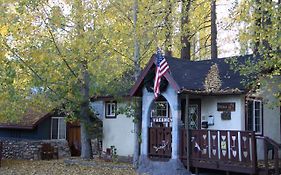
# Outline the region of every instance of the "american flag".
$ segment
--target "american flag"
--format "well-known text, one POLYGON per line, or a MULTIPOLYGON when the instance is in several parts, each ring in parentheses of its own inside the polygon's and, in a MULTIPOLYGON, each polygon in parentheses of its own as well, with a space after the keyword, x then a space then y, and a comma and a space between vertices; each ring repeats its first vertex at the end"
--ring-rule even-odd
POLYGON ((166 60, 162 54, 160 48, 157 48, 156 63, 156 72, 154 84, 154 95, 156 99, 160 93, 160 87, 161 77, 169 70, 169 66, 166 60))

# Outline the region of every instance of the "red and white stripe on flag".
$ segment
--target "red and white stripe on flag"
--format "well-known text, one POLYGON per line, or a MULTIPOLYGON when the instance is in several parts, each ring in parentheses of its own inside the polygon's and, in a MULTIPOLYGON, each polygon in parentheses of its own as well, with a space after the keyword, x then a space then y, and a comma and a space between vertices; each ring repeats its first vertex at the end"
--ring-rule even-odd
POLYGON ((158 47, 157 51, 156 62, 156 71, 154 85, 154 95, 156 99, 160 93, 160 89, 161 77, 169 70, 169 66, 166 60, 162 54, 160 49, 158 47))

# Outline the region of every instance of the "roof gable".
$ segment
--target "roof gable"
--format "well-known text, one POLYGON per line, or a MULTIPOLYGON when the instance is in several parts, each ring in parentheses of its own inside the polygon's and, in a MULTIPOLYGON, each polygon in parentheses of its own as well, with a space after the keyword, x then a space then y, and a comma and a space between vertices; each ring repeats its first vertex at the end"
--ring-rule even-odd
MULTIPOLYGON (((132 88, 130 92, 130 96, 141 96, 142 92, 141 91, 141 87, 143 87, 144 78, 145 78, 148 73, 153 67, 154 66, 156 66, 156 62, 155 61, 156 56, 157 55, 153 54, 146 66, 141 73, 138 79, 132 88)), ((164 76, 169 83, 176 91, 180 90, 179 86, 178 85, 173 78, 172 76, 171 78, 171 74, 167 73, 164 76)))
MULTIPOLYGON (((170 72, 164 75, 172 87, 178 92, 185 92, 207 94, 238 94, 245 93, 246 89, 244 85, 241 82, 243 78, 238 72, 236 72, 230 68, 230 64, 226 62, 231 58, 223 58, 210 60, 194 61, 185 60, 172 57, 165 57, 170 67, 170 72), (218 69, 218 76, 221 82, 221 85, 218 91, 214 92, 206 91, 204 84, 207 76, 210 70, 213 65, 217 65, 218 69)), ((139 78, 131 90, 130 95, 133 96, 140 96, 143 85, 143 81, 146 76, 151 69, 155 66, 155 55, 153 55, 145 68, 141 73, 139 78)), ((248 59, 252 59, 252 55, 245 56, 241 56, 235 57, 239 64, 243 64, 248 59)))

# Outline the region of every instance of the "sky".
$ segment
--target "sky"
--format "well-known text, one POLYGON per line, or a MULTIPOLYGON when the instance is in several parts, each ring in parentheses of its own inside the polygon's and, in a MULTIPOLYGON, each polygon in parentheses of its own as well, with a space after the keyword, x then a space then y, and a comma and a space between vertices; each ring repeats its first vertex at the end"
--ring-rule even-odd
POLYGON ((219 52, 219 57, 228 57, 232 56, 239 55, 239 43, 237 39, 238 32, 238 28, 234 27, 236 26, 231 27, 231 30, 227 30, 223 28, 226 24, 226 19, 230 13, 229 10, 232 7, 235 0, 220 0, 217 4, 217 15, 218 33, 218 37, 217 35, 218 40, 217 40, 219 52))

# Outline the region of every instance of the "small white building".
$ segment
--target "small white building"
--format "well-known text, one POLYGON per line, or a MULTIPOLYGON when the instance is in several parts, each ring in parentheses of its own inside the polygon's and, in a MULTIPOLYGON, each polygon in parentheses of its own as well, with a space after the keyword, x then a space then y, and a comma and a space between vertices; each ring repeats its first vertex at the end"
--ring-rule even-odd
POLYGON ((129 104, 129 99, 121 102, 117 101, 112 97, 98 97, 93 101, 91 105, 94 110, 98 113, 98 117, 102 120, 103 124, 103 132, 102 147, 102 151, 105 152, 112 147, 116 148, 116 152, 118 156, 125 157, 129 158, 133 156, 134 148, 134 126, 133 119, 128 117, 123 114, 117 114, 117 109, 124 106, 129 104))

